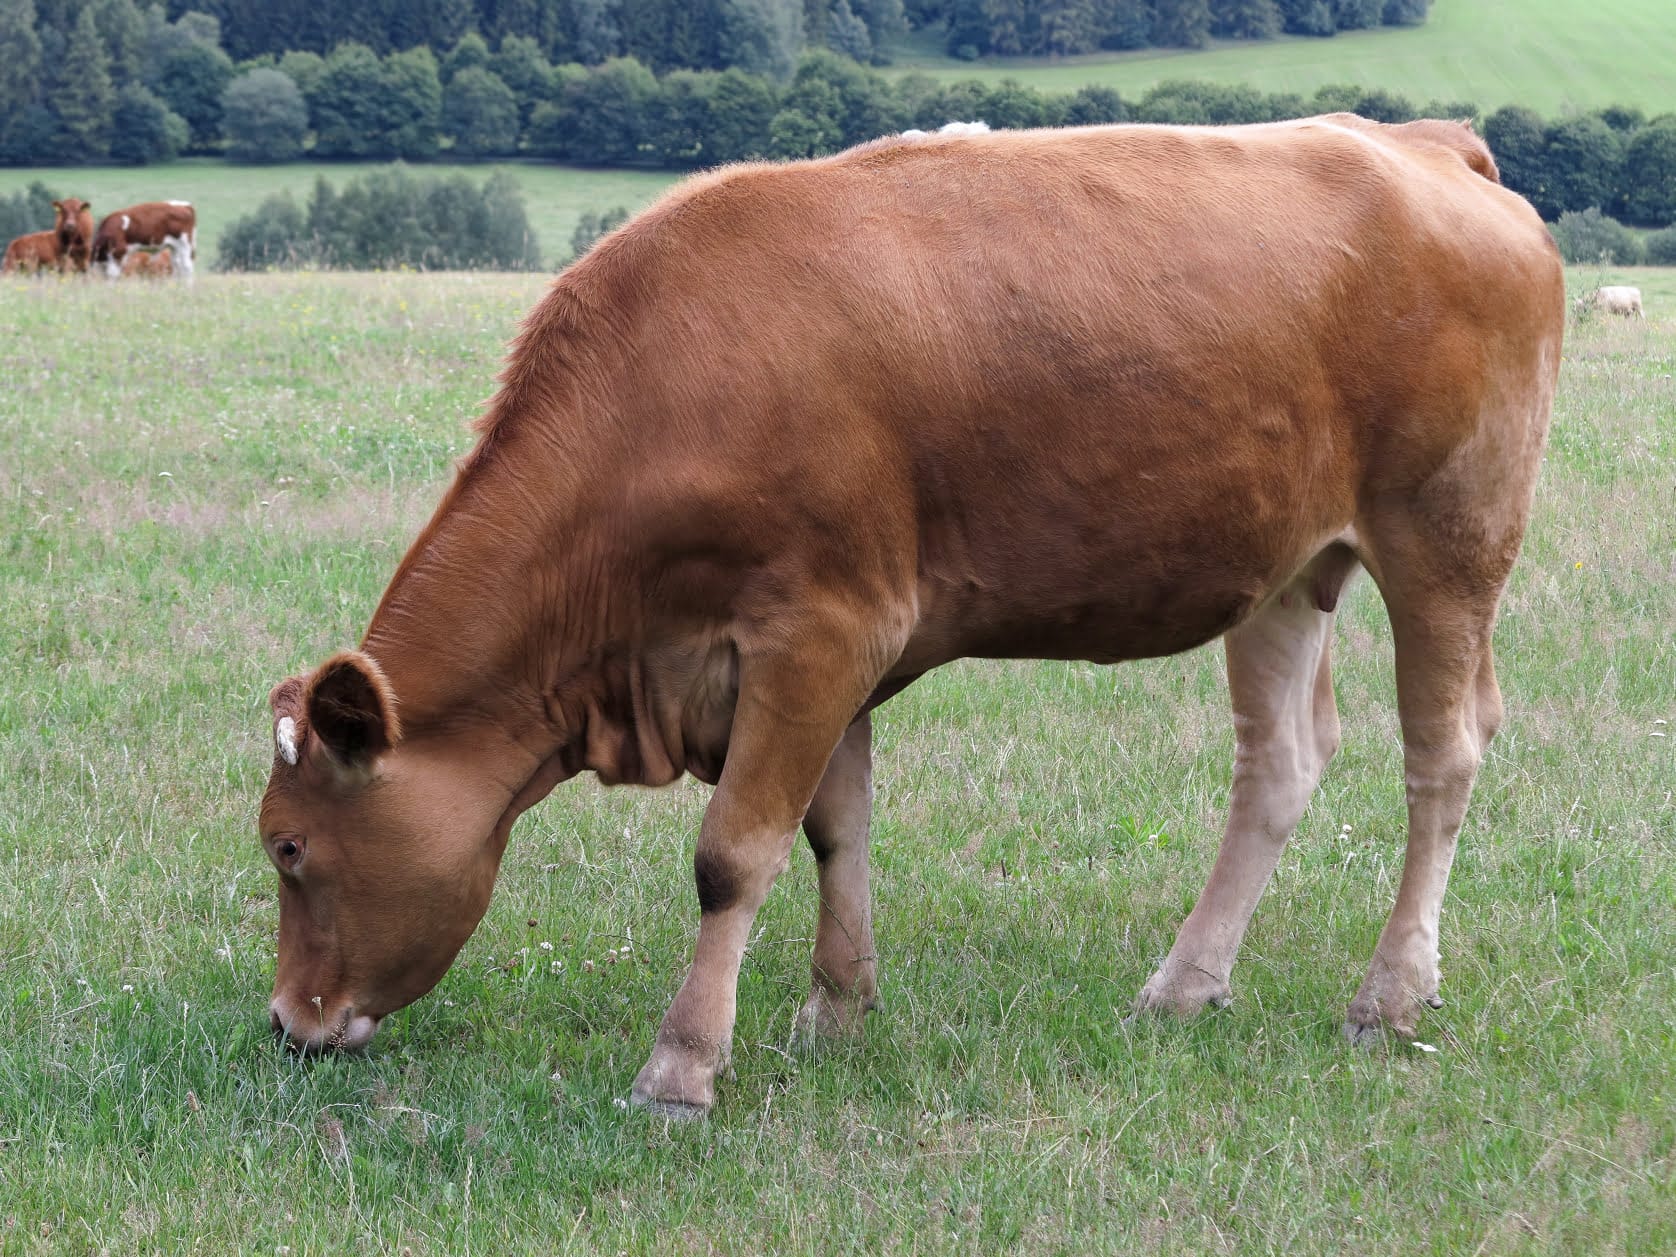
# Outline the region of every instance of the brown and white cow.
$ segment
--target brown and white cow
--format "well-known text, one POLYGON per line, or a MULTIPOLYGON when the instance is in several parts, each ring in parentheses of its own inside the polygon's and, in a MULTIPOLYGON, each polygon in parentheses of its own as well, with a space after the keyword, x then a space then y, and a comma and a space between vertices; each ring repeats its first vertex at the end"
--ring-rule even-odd
POLYGON ((158 280, 171 278, 174 272, 171 253, 168 249, 148 250, 132 248, 127 252, 122 265, 122 277, 158 280))
POLYGON ((728 168, 690 180, 562 273, 524 323, 470 456, 395 573, 361 643, 272 691, 276 755, 260 814, 260 839, 279 872, 280 924, 272 1023, 302 1048, 364 1045, 384 1016, 431 990, 482 917, 514 821, 569 776, 661 786, 688 772, 715 785, 696 846, 696 957, 633 1087, 634 1100, 678 1115, 706 1111, 732 1039, 737 975, 755 916, 802 826, 819 861, 819 913, 804 1034, 856 1031, 877 988, 868 871, 871 711, 931 669, 964 656, 1118 660, 1169 654, 1224 637, 1238 749, 1226 833, 1208 884, 1137 1006, 1187 1014, 1230 999, 1230 969, 1252 913, 1339 737, 1329 661, 1335 606, 1355 569, 1369 570, 1393 622, 1409 816, 1408 855, 1394 908, 1344 1026, 1352 1041, 1414 1033, 1421 1008, 1439 1002, 1439 909, 1479 759, 1502 718, 1490 633, 1528 519, 1559 367, 1565 308, 1561 261, 1537 214, 1499 184, 1489 151, 1466 127, 1437 121, 1388 126, 1337 116, 1232 129, 1117 126, 880 141, 824 160, 728 168))
POLYGON ((131 246, 167 247, 174 256, 174 272, 189 281, 193 278, 196 232, 195 208, 187 201, 165 201, 139 204, 109 214, 101 222, 94 236, 91 253, 93 262, 102 265, 108 278, 115 279, 121 276, 123 259, 131 246))
POLYGON ((75 197, 53 202, 56 216, 55 231, 58 237, 62 265, 66 269, 83 274, 88 270, 92 240, 94 235, 94 225, 90 204, 75 197))
POLYGON ((54 229, 29 233, 13 239, 8 245, 0 264, 0 273, 14 273, 31 274, 46 270, 62 271, 63 255, 60 248, 58 230, 54 229))

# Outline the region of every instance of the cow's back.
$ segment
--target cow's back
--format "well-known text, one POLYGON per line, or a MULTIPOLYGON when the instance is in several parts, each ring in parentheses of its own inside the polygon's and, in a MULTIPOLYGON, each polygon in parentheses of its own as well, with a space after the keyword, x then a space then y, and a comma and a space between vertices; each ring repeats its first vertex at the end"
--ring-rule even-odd
POLYGON ((1529 206, 1492 182, 1494 164, 1465 130, 1419 131, 1331 119, 1233 129, 1110 127, 878 143, 824 161, 723 171, 677 192, 571 272, 560 299, 587 311, 640 368, 611 397, 615 431, 656 495, 613 497, 650 535, 691 514, 669 510, 669 483, 691 484, 691 511, 718 520, 744 563, 764 536, 802 560, 913 594, 926 666, 963 653, 1128 657, 1179 650, 1222 632, 1355 516, 1362 500, 1423 481, 1471 432, 1498 369, 1524 370, 1544 337, 1557 346, 1563 299, 1554 247, 1529 206))

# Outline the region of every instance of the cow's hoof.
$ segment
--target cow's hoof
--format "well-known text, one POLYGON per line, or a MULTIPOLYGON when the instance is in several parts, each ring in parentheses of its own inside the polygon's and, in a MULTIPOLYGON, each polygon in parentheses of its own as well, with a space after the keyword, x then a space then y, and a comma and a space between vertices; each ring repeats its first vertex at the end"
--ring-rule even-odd
POLYGON ((719 1067, 713 1052, 702 1059, 694 1053, 661 1043, 655 1047, 651 1057, 639 1073, 631 1090, 630 1101, 635 1106, 661 1115, 686 1120, 705 1115, 713 1107, 715 1078, 719 1067))
POLYGON ((708 1108, 682 1102, 644 1099, 631 1094, 631 1101, 635 1107, 650 1116, 662 1118, 679 1123, 686 1123, 700 1120, 708 1116, 708 1108))
POLYGON ((1349 1044, 1371 1050, 1388 1034, 1402 1041, 1414 1040, 1418 1034, 1418 1013, 1421 1006, 1439 1010, 1444 1003, 1436 994, 1418 999, 1405 997, 1382 999, 1360 993, 1351 1003, 1343 1027, 1343 1033, 1349 1044))
POLYGON ((1194 965, 1172 965, 1167 963, 1148 980, 1137 996, 1133 1007, 1132 1016, 1147 1014, 1168 1014, 1180 1017, 1194 1016, 1208 1010, 1226 1008, 1232 1001, 1232 992, 1228 981, 1208 970, 1194 965))
POLYGON ((799 1050, 814 1051, 827 1042, 859 1039, 863 1034, 866 1014, 876 1004, 871 998, 851 999, 816 986, 794 1020, 792 1042, 799 1050))

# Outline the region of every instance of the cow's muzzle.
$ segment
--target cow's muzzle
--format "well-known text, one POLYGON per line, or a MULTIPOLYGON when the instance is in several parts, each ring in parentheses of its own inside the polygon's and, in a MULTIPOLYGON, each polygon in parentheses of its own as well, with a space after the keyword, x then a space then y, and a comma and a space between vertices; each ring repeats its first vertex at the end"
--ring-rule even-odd
POLYGON ((277 996, 270 1002, 270 1021, 274 1034, 294 1050, 306 1054, 322 1053, 326 1051, 354 1051, 363 1048, 375 1035, 380 1018, 358 1013, 350 1004, 335 1010, 327 1010, 318 999, 299 1004, 282 996, 277 996))

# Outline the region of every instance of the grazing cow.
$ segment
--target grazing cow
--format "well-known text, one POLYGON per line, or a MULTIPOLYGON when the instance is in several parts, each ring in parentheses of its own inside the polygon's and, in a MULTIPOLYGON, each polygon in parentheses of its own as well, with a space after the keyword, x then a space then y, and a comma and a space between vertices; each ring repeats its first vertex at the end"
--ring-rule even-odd
POLYGON ((55 229, 58 237, 63 267, 83 274, 88 270, 92 240, 94 235, 94 224, 89 204, 77 198, 67 198, 53 202, 57 217, 55 229))
POLYGON ((158 280, 171 278, 173 274, 172 255, 170 250, 162 249, 154 251, 130 249, 125 256, 122 266, 122 277, 158 280))
POLYGON ((195 211, 191 203, 182 201, 144 203, 113 212, 102 220, 94 236, 91 252, 93 262, 102 265, 108 278, 117 279, 122 273, 122 261, 129 248, 135 246, 168 247, 174 256, 174 272, 189 281, 193 278, 196 229, 195 211))
POLYGON ((61 270, 63 258, 60 248, 58 230, 51 230, 34 232, 13 239, 8 245, 0 265, 0 273, 36 273, 46 269, 61 270))
POLYGON ((1337 116, 1238 128, 1098 127, 880 141, 824 160, 730 167, 689 180, 560 275, 523 324, 471 454, 396 571, 361 643, 272 691, 276 753, 258 827, 279 876, 279 955, 270 1018, 300 1048, 353 1047, 439 980, 484 913, 513 822, 561 781, 588 770, 607 783, 666 784, 689 772, 714 786, 693 859, 700 918, 694 960, 632 1090, 635 1101, 681 1116, 707 1111, 732 1038, 738 972, 755 916, 802 826, 818 860, 819 907, 803 1035, 855 1032, 876 995, 869 883, 870 711, 932 669, 964 656, 1115 661, 1180 652, 1224 636, 1238 749, 1225 839, 1208 884, 1137 1007, 1185 1014, 1225 1002, 1241 935, 1339 738, 1328 650, 1336 605, 1354 569, 1370 571, 1393 623, 1410 824, 1402 887, 1344 1027, 1353 1042, 1415 1032, 1419 1010, 1439 997, 1439 910, 1475 771, 1502 715, 1490 631, 1528 519, 1559 367, 1565 308, 1561 261, 1537 214, 1499 184, 1490 151, 1463 125, 1430 121, 1388 126, 1337 116))
POLYGON ((1576 306, 1578 313, 1596 311, 1623 317, 1645 318, 1640 288, 1629 286, 1603 286, 1578 299, 1576 306))

